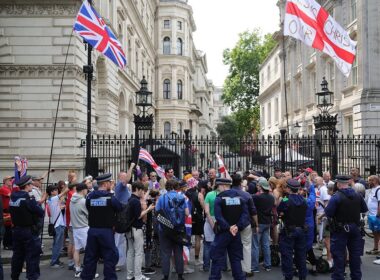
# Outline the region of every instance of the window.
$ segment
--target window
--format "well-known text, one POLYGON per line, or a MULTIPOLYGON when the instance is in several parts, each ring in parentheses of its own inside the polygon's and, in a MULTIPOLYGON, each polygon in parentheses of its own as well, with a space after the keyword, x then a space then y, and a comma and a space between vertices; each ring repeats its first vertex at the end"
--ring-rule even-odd
POLYGON ((296 107, 295 105, 295 110, 297 110, 301 108, 302 89, 302 82, 300 78, 297 82, 297 93, 296 91, 297 96, 296 96, 295 101, 296 107))
POLYGON ((178 123, 177 132, 180 137, 182 136, 183 126, 182 122, 180 122, 178 123))
POLYGON ((136 55, 135 59, 136 57, 135 71, 137 76, 139 76, 138 70, 139 60, 138 52, 136 50, 136 55))
POLYGON ((313 134, 313 125, 308 125, 307 128, 307 134, 308 136, 312 136, 313 134))
POLYGON ((165 122, 164 125, 164 137, 168 138, 170 135, 171 130, 171 126, 170 122, 165 122))
POLYGON ((267 114, 268 114, 267 119, 268 123, 267 123, 270 128, 271 124, 271 121, 272 123, 271 116, 271 103, 268 103, 268 107, 267 114))
POLYGON ((178 99, 181 100, 183 99, 183 85, 181 80, 178 80, 177 83, 177 89, 178 99))
POLYGON ((171 41, 169 37, 165 37, 163 41, 163 54, 170 54, 171 45, 171 41))
POLYGON ((182 30, 182 22, 181 21, 177 21, 177 28, 178 30, 182 30))
POLYGON ((261 73, 261 87, 265 86, 264 85, 264 73, 261 73))
POLYGON ((344 133, 348 136, 353 136, 353 119, 352 115, 348 116, 345 116, 344 119, 344 131, 345 129, 344 133))
POLYGON ((265 127, 265 109, 263 105, 261 108, 261 124, 263 130, 265 127))
POLYGON ((277 97, 275 100, 274 115, 274 119, 275 123, 278 123, 279 109, 279 100, 277 97))
POLYGON ((317 83, 316 72, 314 71, 310 73, 310 94, 312 95, 310 99, 309 100, 310 102, 308 103, 312 103, 312 101, 313 97, 317 98, 315 93, 317 92, 317 83))
POLYGON ((353 85, 357 85, 358 81, 358 71, 357 56, 356 56, 354 61, 352 65, 351 74, 351 84, 353 85))
POLYGON ((163 88, 163 97, 164 99, 168 99, 172 98, 170 96, 170 81, 169 79, 165 79, 164 81, 163 88))
POLYGON ((164 20, 164 29, 170 29, 171 25, 170 22, 171 24, 170 20, 164 20))
POLYGON ((357 12, 356 8, 357 4, 357 0, 351 0, 351 21, 354 21, 357 17, 357 12))
POLYGON ((177 40, 177 55, 183 55, 183 45, 182 40, 183 39, 179 38, 177 40))
POLYGON ((270 69, 270 65, 268 65, 267 68, 267 79, 269 82, 271 74, 270 72, 272 70, 270 69))
POLYGON ((329 62, 328 65, 328 87, 330 91, 335 92, 335 66, 334 62, 329 62))
POLYGON ((277 57, 275 59, 275 66, 274 71, 276 75, 278 71, 279 61, 277 57))

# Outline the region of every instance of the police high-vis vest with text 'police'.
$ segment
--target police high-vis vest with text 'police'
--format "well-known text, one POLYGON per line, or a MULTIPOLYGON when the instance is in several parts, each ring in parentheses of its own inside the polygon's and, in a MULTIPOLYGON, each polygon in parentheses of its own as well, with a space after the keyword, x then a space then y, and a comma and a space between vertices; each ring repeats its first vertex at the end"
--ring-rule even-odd
POLYGON ((112 195, 110 194, 109 196, 95 197, 91 197, 87 199, 86 204, 89 214, 89 226, 95 228, 112 228, 115 224, 116 219, 115 212, 112 206, 112 195))
POLYGON ((242 199, 239 197, 233 197, 223 196, 223 192, 221 195, 222 201, 222 214, 224 218, 228 223, 231 226, 237 224, 239 220, 243 210, 242 205, 242 199))
POLYGON ((34 225, 35 224, 35 220, 33 214, 28 207, 28 202, 30 199, 29 195, 26 191, 25 194, 21 196, 15 197, 13 196, 9 204, 10 207, 9 210, 11 214, 12 220, 13 225, 17 227, 30 227, 34 225))
POLYGON ((358 225, 360 224, 361 200, 362 198, 357 194, 352 195, 354 196, 349 196, 339 189, 335 195, 338 195, 340 199, 339 203, 336 209, 335 216, 336 221, 339 223, 345 224, 349 224, 354 223, 358 225))

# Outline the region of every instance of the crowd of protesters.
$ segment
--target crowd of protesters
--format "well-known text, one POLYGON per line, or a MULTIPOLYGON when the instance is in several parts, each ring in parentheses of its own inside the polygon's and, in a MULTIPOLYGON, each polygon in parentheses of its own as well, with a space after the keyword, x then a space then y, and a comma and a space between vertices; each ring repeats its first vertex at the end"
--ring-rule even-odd
MULTIPOLYGON (((96 265, 99 260, 104 262, 104 274, 106 279, 117 279, 116 271, 127 270, 127 279, 145 280, 161 266, 163 279, 168 279, 171 272, 175 272, 181 280, 184 274, 190 274, 197 270, 210 274, 213 263, 212 253, 216 225, 215 202, 221 191, 216 180, 220 177, 216 169, 186 171, 181 174, 174 174, 173 168, 166 168, 164 178, 159 178, 155 172, 145 172, 133 163, 128 170, 120 172, 114 182, 110 174, 104 174, 97 178, 87 177, 80 179, 75 171, 69 171, 66 180, 47 187, 45 193, 42 188, 43 176, 25 176, 15 182, 12 176, 3 177, 3 185, 0 189, 0 221, 3 250, 14 250, 14 256, 22 256, 18 261, 12 260, 12 279, 18 279, 23 265, 26 269, 27 279, 38 279, 40 272, 28 258, 27 252, 20 255, 20 246, 14 236, 19 227, 13 220, 12 205, 17 208, 14 192, 27 192, 34 207, 42 208, 49 219, 49 232, 53 237, 50 267, 55 270, 67 266, 76 278, 89 279, 97 278, 96 265), (103 232, 99 233, 94 230, 104 227, 94 217, 99 211, 94 206, 109 206, 113 209, 109 215, 114 215, 128 205, 128 218, 132 221, 128 233, 117 233, 112 230, 112 217, 107 221, 112 233, 112 246, 96 245, 96 239, 106 235, 103 232), (167 234, 167 229, 160 217, 173 210, 180 221, 171 230, 171 234, 167 234), (63 248, 67 251, 67 264, 63 263, 60 258, 63 248), (113 199, 110 205, 101 203, 108 197, 113 199), (189 242, 175 240, 182 237, 189 242), (84 251, 84 258, 81 262, 81 255, 84 251)), ((309 274, 314 276, 322 272, 317 269, 319 255, 328 265, 326 273, 335 271, 335 256, 331 248, 329 214, 332 210, 328 208, 329 201, 337 190, 337 184, 332 180, 329 172, 319 174, 309 167, 294 174, 275 169, 273 175, 263 171, 237 171, 231 174, 231 188, 236 190, 247 206, 250 224, 239 232, 241 238, 243 257, 241 263, 241 268, 245 276, 258 278, 261 273, 269 273, 274 265, 279 265, 281 234, 281 216, 284 202, 288 202, 289 188, 305 198, 307 208, 304 218, 304 224, 308 226, 305 235, 305 255, 310 263, 309 274)), ((368 209, 366 222, 374 237, 373 248, 365 253, 374 256, 374 264, 380 264, 380 181, 378 176, 372 175, 366 180, 360 177, 358 168, 352 168, 350 178, 343 182, 364 198, 368 209)), ((39 227, 33 234, 38 239, 43 228, 39 227)), ((36 224, 43 225, 44 217, 39 215, 36 224)), ((230 267, 226 258, 224 270, 229 271, 230 267)), ((40 240, 38 255, 44 246, 40 240)), ((297 267, 293 273, 301 273, 297 267)), ((285 273, 283 268, 285 279, 291 279, 285 273)), ((3 274, 1 266, 0 280, 3 274)))

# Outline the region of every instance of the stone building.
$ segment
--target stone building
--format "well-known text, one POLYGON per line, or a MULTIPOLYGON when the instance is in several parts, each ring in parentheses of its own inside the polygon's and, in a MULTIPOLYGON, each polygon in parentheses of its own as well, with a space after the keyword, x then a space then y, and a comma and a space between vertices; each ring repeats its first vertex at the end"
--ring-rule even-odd
MULTIPOLYGON (((83 149, 80 145, 80 140, 85 138, 86 132, 87 97, 85 76, 82 70, 83 65, 87 64, 87 54, 83 41, 71 30, 82 0, 23 0, 19 1, 3 0, 0 4, 0 177, 13 171, 13 156, 18 155, 27 157, 31 171, 38 174, 47 169, 52 141, 53 127, 59 93, 62 92, 58 114, 53 153, 53 168, 62 171, 53 173, 53 180, 61 178, 68 169, 83 170, 83 149), (67 52, 67 64, 63 72, 67 52)), ((191 129, 193 135, 214 133, 213 118, 213 83, 207 79, 207 66, 206 55, 195 48, 192 34, 196 29, 191 6, 184 0, 171 1, 167 0, 94 0, 94 5, 105 21, 112 29, 122 44, 128 63, 125 69, 119 69, 110 61, 97 51, 93 51, 94 79, 92 83, 92 131, 93 135, 110 134, 130 135, 134 133, 133 114, 137 112, 135 104, 135 92, 139 90, 142 77, 146 77, 149 90, 153 91, 154 132, 158 135, 167 135, 173 132, 182 134, 184 129, 191 129)))
MULTIPOLYGON (((262 65, 260 71, 260 94, 258 99, 261 110, 261 134, 266 135, 279 134, 279 129, 287 127, 284 89, 286 85, 289 122, 289 129, 291 134, 310 135, 314 133, 313 117, 319 114, 316 104, 316 97, 315 93, 321 90, 320 84, 324 76, 327 80, 329 89, 334 93, 334 106, 331 110, 330 114, 338 114, 337 130, 343 135, 380 134, 380 78, 380 48, 378 42, 378 35, 380 31, 380 8, 377 1, 337 0, 339 1, 324 0, 319 2, 341 25, 347 29, 352 39, 357 41, 357 54, 349 77, 347 79, 339 70, 330 57, 305 45, 301 42, 290 37, 285 37, 285 76, 284 71, 282 43, 282 31, 277 32, 274 36, 279 42, 277 48, 272 51, 262 65), (297 122, 301 128, 294 128, 297 122)), ((281 0, 277 2, 283 19, 285 1, 281 0)))

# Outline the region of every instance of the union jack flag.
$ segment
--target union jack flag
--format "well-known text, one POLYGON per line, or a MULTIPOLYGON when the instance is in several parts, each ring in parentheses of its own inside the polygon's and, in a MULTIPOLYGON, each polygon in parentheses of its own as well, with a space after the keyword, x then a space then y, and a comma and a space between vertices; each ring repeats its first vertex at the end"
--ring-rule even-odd
POLYGON ((122 46, 114 34, 97 12, 91 5, 87 0, 85 0, 82 5, 78 13, 76 20, 74 24, 74 29, 86 42, 112 60, 118 67, 123 68, 126 64, 126 57, 122 49, 122 46))
POLYGON ((139 158, 138 159, 143 161, 151 165, 156 172, 159 177, 164 178, 165 176, 165 171, 163 168, 156 164, 156 163, 153 158, 150 154, 146 149, 140 148, 139 154, 139 158))

